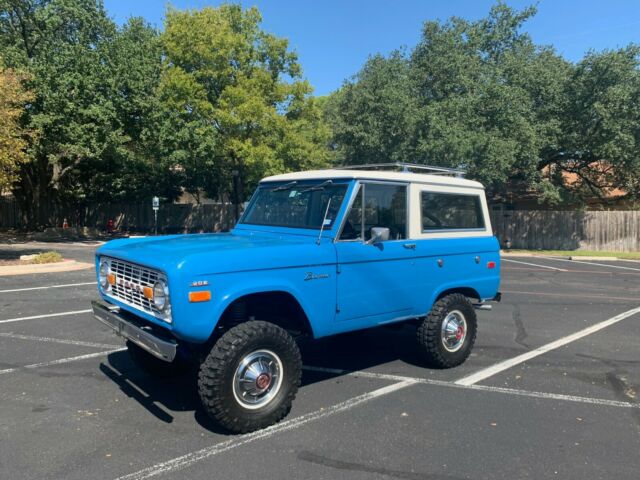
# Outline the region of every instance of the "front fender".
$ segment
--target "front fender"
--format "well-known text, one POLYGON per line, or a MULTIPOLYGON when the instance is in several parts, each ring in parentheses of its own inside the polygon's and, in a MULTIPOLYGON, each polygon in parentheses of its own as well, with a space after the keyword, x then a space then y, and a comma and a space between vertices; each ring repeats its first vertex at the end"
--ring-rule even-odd
POLYGON ((245 272, 219 274, 212 276, 208 286, 201 289, 209 289, 212 293, 212 302, 185 304, 179 316, 185 320, 176 322, 176 334, 183 339, 197 343, 207 342, 226 309, 236 300, 250 294, 270 292, 284 292, 289 294, 298 302, 308 319, 315 339, 328 334, 335 315, 336 289, 336 265, 316 265, 312 267, 302 267, 277 269, 277 275, 274 275, 274 270, 254 271, 249 275, 245 272), (307 281, 309 271, 314 274, 313 279, 307 281))

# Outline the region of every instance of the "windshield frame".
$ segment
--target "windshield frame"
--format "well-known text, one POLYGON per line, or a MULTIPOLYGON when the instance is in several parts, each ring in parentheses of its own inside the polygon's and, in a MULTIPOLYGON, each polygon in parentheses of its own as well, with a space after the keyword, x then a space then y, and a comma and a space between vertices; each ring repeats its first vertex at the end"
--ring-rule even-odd
POLYGON ((323 235, 328 232, 332 232, 341 225, 346 203, 350 199, 353 186, 355 182, 351 179, 337 179, 328 177, 326 178, 303 180, 296 181, 293 186, 285 191, 294 190, 305 190, 314 187, 330 187, 343 186, 345 190, 341 203, 336 210, 336 214, 330 226, 311 226, 256 223, 251 223, 247 221, 248 214, 252 209, 258 197, 260 190, 264 188, 274 189, 292 184, 291 180, 280 181, 261 182, 254 192, 243 213, 236 224, 236 228, 276 229, 279 231, 283 230, 315 235, 322 230, 323 235), (327 184, 330 180, 331 184, 327 184))

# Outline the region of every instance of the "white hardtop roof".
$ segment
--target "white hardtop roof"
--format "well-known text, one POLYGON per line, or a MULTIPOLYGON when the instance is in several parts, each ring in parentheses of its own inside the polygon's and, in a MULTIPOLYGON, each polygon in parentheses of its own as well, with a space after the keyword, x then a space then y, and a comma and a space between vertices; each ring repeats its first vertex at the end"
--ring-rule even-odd
POLYGON ((333 179, 354 179, 388 181, 414 183, 442 185, 480 189, 484 189, 484 186, 478 182, 466 179, 450 176, 407 172, 364 170, 330 169, 323 170, 315 170, 282 174, 264 178, 261 182, 292 181, 333 179))

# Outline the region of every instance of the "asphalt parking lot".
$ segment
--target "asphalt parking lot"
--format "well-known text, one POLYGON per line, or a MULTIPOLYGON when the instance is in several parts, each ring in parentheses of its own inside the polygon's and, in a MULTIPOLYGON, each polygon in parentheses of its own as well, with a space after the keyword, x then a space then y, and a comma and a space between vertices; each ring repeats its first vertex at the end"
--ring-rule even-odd
MULTIPOLYGON (((508 258, 503 262, 502 301, 490 312, 479 312, 479 333, 473 355, 463 366, 449 370, 425 369, 413 347, 412 328, 379 329, 303 344, 303 357, 306 367, 302 386, 290 415, 275 427, 245 435, 227 435, 210 422, 198 406, 194 377, 153 382, 133 366, 120 340, 96 322, 87 311, 91 299, 96 298, 93 271, 0 277, 0 479, 249 479, 464 479, 637 479, 640 474, 640 262, 575 262, 543 258, 508 258)), ((76 259, 92 261, 94 246, 68 245, 55 248, 76 259)))

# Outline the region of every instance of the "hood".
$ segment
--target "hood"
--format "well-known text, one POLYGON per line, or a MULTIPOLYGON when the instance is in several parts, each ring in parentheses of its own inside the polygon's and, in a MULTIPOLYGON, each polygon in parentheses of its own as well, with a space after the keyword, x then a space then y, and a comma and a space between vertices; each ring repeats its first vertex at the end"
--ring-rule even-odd
POLYGON ((165 271, 188 268, 190 272, 201 274, 223 273, 271 268, 282 268, 332 262, 336 259, 330 240, 323 239, 321 245, 317 245, 314 239, 307 236, 272 234, 261 232, 240 232, 235 233, 201 234, 178 235, 114 240, 105 244, 98 250, 96 254, 113 257, 165 271))

